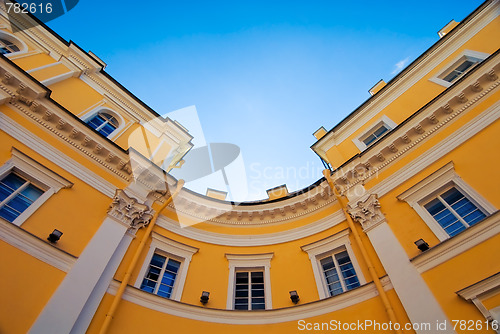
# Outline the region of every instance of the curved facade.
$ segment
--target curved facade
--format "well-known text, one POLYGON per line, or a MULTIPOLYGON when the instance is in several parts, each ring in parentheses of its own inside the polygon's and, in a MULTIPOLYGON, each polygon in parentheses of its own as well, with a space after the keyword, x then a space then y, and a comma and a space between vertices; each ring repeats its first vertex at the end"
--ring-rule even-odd
POLYGON ((104 61, 66 41, 29 15, 7 15, 1 2, 0 36, 19 46, 6 45, 0 60, 0 249, 2 268, 0 333, 141 333, 145 332, 208 333, 288 333, 303 332, 402 333, 460 333, 472 328, 481 333, 497 333, 500 316, 500 266, 495 256, 500 250, 500 180, 491 169, 499 163, 500 71, 500 1, 487 1, 460 23, 452 22, 439 32, 440 40, 388 83, 380 82, 371 89, 372 97, 329 131, 318 129, 312 148, 326 164, 325 177, 303 191, 284 195, 274 188, 268 200, 248 203, 228 203, 218 191, 211 197, 193 193, 167 173, 190 151, 192 137, 178 122, 162 118, 106 73, 104 61))

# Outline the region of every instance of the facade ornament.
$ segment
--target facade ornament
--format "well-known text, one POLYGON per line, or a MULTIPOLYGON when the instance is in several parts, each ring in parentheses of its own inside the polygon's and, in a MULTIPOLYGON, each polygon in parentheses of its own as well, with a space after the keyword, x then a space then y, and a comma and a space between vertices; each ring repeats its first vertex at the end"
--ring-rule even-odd
POLYGON ((347 210, 351 217, 356 221, 361 224, 365 232, 377 226, 381 223, 385 221, 385 217, 380 208, 380 204, 378 200, 378 196, 375 194, 371 194, 364 202, 358 201, 355 207, 351 207, 351 208, 347 210))
POLYGON ((123 190, 117 189, 112 202, 108 209, 108 214, 127 225, 131 229, 136 230, 148 224, 153 215, 153 210, 146 205, 138 203, 137 199, 129 197, 123 190))

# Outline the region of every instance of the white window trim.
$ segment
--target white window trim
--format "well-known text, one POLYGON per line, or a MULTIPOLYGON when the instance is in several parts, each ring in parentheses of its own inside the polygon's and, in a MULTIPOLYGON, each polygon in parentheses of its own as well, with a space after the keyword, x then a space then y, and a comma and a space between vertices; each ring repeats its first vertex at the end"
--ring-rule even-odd
POLYGON ((137 278, 134 286, 139 289, 148 270, 152 258, 155 253, 164 254, 168 257, 181 262, 181 264, 175 280, 173 289, 171 294, 170 299, 180 301, 187 276, 188 269, 193 255, 198 252, 198 248, 183 244, 163 236, 153 231, 152 236, 152 241, 148 253, 137 278))
POLYGON ((272 309, 272 300, 270 274, 270 262, 275 253, 266 253, 262 254, 224 254, 229 262, 229 275, 228 284, 227 303, 226 307, 229 311, 234 309, 235 279, 236 271, 240 270, 248 270, 263 269, 264 273, 265 305, 265 310, 272 309))
POLYGON ((10 58, 10 57, 19 55, 28 52, 28 47, 26 43, 17 37, 12 34, 8 33, 4 31, 0 31, 0 38, 5 39, 13 43, 17 46, 18 46, 20 50, 15 52, 4 54, 5 57, 10 58))
MULTIPOLYGON (((356 137, 357 138, 352 139, 353 142, 360 151, 364 151, 368 146, 363 142, 364 137, 365 138, 376 130, 382 125, 386 126, 389 130, 390 131, 395 128, 397 124, 385 115, 381 115, 383 116, 377 120, 370 128, 366 130, 356 137)), ((372 144, 373 145, 376 141, 372 144)))
POLYGON ((12 157, 5 164, 0 167, 0 179, 2 179, 8 175, 12 171, 18 173, 36 186, 40 187, 45 192, 37 199, 12 222, 14 225, 20 226, 45 202, 54 194, 58 192, 62 188, 68 188, 72 187, 73 183, 52 171, 23 153, 14 147, 11 150, 12 157))
POLYGON ((480 59, 482 61, 489 57, 491 54, 476 51, 468 50, 464 50, 460 55, 456 57, 451 61, 449 62, 443 67, 444 69, 440 71, 435 75, 428 80, 445 87, 449 87, 454 83, 443 80, 442 77, 443 77, 457 67, 464 58, 468 57, 480 59))
MULTIPOLYGON (((490 322, 495 320, 500 322, 500 306, 497 306, 491 309, 487 309, 483 303, 483 301, 495 296, 499 293, 500 281, 500 272, 485 279, 475 283, 463 289, 456 292, 459 296, 465 300, 473 303, 487 320, 490 322)), ((495 332, 500 333, 500 329, 495 332)))
POLYGON ((88 119, 89 120, 99 113, 105 113, 109 114, 117 119, 118 123, 119 123, 117 128, 106 137, 111 140, 115 139, 120 132, 125 128, 126 124, 125 119, 117 112, 109 108, 102 106, 100 106, 96 108, 89 111, 85 113, 80 117, 83 122, 87 123, 88 119))
POLYGON ((456 187, 465 196, 470 200, 482 211, 489 215, 495 212, 496 208, 459 177, 455 172, 453 162, 451 161, 433 173, 398 196, 396 197, 402 201, 406 201, 417 213, 424 221, 440 241, 443 241, 450 238, 446 231, 441 227, 427 210, 423 206, 424 202, 444 191, 445 188, 456 187))
POLYGON ((366 284, 366 281, 352 249, 349 237, 349 230, 346 229, 329 237, 307 245, 301 246, 302 250, 308 253, 317 287, 320 300, 331 297, 326 284, 320 262, 320 260, 329 255, 333 254, 342 249, 346 250, 350 258, 352 264, 357 275, 360 285, 366 284))

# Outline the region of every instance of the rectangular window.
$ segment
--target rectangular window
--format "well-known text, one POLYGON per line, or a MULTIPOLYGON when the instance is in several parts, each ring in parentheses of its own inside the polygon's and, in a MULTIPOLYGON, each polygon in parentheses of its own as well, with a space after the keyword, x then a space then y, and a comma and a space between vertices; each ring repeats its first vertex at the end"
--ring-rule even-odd
POLYGON ((375 129, 375 130, 362 140, 363 142, 366 146, 367 147, 369 146, 377 140, 384 134, 391 129, 388 128, 388 127, 382 124, 382 125, 375 129))
POLYGON ((264 271, 239 271, 235 273, 235 285, 234 310, 254 310, 265 309, 265 305, 264 271))
POLYGON ((487 216, 482 211, 458 190, 454 186, 452 188, 437 196, 428 203, 424 205, 425 209, 429 212, 436 221, 446 232, 449 236, 453 236, 464 230, 468 227, 475 224, 485 218, 487 216))
POLYGON ((37 187, 27 180, 13 172, 11 172, 0 181, 0 217, 12 222, 45 192, 43 190, 37 187))
POLYGON ((157 253, 154 253, 147 272, 141 284, 140 289, 144 291, 156 294, 163 297, 170 298, 171 296, 181 263, 181 262, 168 258, 157 253))
POLYGON ((360 282, 359 281, 352 263, 346 250, 338 253, 328 256, 320 260, 320 262, 328 292, 332 296, 336 295, 360 286, 360 282))
POLYGON ((431 81, 445 87, 449 87, 455 82, 479 64, 489 56, 489 54, 484 53, 471 50, 464 50, 461 55, 460 55, 442 67, 445 68, 436 74, 436 75, 429 79, 431 81))

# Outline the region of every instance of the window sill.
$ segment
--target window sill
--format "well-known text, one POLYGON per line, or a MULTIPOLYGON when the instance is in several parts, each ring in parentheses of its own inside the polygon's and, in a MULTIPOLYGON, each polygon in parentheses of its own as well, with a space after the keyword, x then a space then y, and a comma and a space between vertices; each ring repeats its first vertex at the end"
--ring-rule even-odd
POLYGON ((409 260, 416 268, 419 273, 425 272, 451 259, 500 233, 500 211, 497 211, 484 219, 480 222, 468 228, 455 236, 445 240, 435 246, 409 260))

